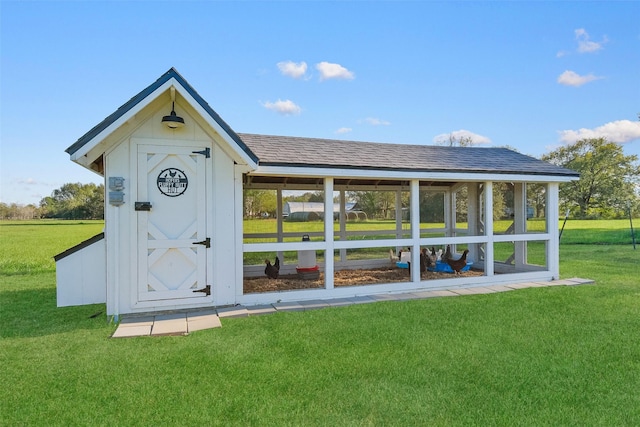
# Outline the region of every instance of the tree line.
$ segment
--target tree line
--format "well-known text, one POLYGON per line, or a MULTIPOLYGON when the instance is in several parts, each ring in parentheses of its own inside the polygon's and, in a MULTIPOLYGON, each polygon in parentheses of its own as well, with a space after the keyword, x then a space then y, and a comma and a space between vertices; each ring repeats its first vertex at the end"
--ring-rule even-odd
POLYGON ((104 219, 104 185, 74 183, 67 183, 56 189, 48 196, 42 199, 38 205, 32 204, 24 205, 0 203, 0 219, 8 220, 40 219, 45 218, 68 219, 104 219))
MULTIPOLYGON (((637 155, 625 155, 621 146, 604 138, 582 139, 574 144, 561 147, 542 156, 542 160, 580 172, 580 180, 560 184, 560 213, 568 212, 572 218, 601 218, 605 219, 626 217, 630 214, 635 217, 640 216, 640 168, 637 155)), ((67 183, 40 201, 38 205, 24 205, 0 203, 0 219, 27 219, 48 218, 71 219, 104 219, 104 186, 95 184, 67 183)), ((347 195, 371 218, 389 217, 395 209, 395 194, 381 192, 351 192, 347 195)), ((255 217, 265 212, 271 215, 276 213, 275 191, 246 190, 244 196, 244 213, 246 217, 255 217)), ((508 183, 497 183, 494 187, 494 217, 499 218, 509 201, 508 183)), ((441 195, 433 194, 421 198, 421 212, 428 216, 430 212, 439 212, 438 206, 444 203, 441 195)), ((540 208, 544 202, 544 191, 534 186, 528 194, 528 204, 534 208, 535 217, 543 214, 540 208)), ((312 192, 289 197, 284 201, 324 201, 322 194, 312 192)), ((467 137, 457 140, 452 137, 445 145, 469 146, 473 141, 467 137)), ((459 213, 466 212, 464 195, 460 194, 457 200, 459 213)), ((437 218, 425 217, 420 220, 434 220, 437 218)))

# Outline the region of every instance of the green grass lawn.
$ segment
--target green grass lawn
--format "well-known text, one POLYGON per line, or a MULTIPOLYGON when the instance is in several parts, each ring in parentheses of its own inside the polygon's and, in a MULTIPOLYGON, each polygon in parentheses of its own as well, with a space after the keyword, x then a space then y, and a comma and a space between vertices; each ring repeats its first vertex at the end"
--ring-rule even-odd
POLYGON ((116 326, 108 322, 103 304, 56 309, 53 255, 103 230, 101 222, 0 223, 0 408, 0 426, 37 425, 186 425, 400 425, 583 425, 624 426, 640 425, 640 249, 632 249, 628 221, 568 221, 561 243, 561 277, 595 278, 597 285, 538 288, 496 294, 359 305, 306 312, 279 312, 273 315, 223 320, 223 328, 197 332, 185 337, 144 337, 128 339, 109 339, 116 326))

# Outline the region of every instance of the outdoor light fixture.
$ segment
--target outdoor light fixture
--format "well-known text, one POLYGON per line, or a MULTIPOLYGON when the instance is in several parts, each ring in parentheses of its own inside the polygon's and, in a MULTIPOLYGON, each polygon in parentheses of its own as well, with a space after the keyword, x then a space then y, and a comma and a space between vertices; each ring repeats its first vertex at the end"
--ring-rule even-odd
POLYGON ((169 129, 175 129, 183 127, 185 124, 184 119, 175 113, 175 89, 172 85, 171 89, 172 109, 170 115, 163 116, 162 123, 166 125, 169 129))

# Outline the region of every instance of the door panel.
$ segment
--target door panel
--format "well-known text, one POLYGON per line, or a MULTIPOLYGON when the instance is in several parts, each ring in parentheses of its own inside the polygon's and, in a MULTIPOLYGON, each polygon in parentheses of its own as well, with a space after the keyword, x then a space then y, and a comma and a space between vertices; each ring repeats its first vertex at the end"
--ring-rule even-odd
POLYGON ((138 145, 138 178, 137 201, 151 203, 150 211, 137 211, 138 253, 138 301, 205 298, 206 294, 193 291, 205 287, 207 278, 206 263, 206 246, 196 243, 206 240, 206 156, 193 152, 202 150, 202 147, 173 147, 146 145, 138 145))

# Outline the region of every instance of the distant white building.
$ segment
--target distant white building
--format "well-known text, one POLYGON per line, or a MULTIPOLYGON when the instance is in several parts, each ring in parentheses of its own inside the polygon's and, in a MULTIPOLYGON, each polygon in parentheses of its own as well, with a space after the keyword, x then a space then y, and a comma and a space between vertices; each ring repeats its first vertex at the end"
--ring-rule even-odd
MULTIPOLYGON (((291 221, 303 221, 320 220, 324 218, 324 203, 320 202, 285 202, 283 209, 283 218, 286 218, 291 221)), ((366 215, 364 212, 357 210, 357 202, 347 202, 345 205, 346 220, 367 219, 366 215)), ((335 221, 339 218, 340 206, 337 202, 333 206, 333 215, 335 221)))

